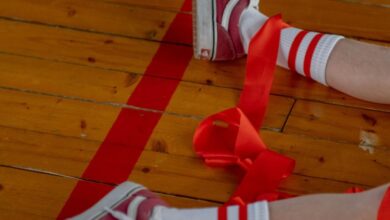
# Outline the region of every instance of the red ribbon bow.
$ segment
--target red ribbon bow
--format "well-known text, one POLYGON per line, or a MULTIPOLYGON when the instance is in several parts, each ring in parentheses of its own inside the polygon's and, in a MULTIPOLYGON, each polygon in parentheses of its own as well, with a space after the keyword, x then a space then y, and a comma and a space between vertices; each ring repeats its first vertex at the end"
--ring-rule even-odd
POLYGON ((269 19, 251 41, 249 49, 247 62, 246 77, 243 89, 238 106, 221 112, 211 116, 202 121, 195 133, 194 138, 194 145, 196 153, 202 157, 207 165, 214 166, 230 166, 235 165, 241 167, 246 173, 243 179, 233 195, 230 199, 228 203, 244 204, 260 200, 273 200, 288 197, 288 195, 277 192, 277 189, 283 179, 287 178, 292 172, 295 164, 294 160, 272 151, 268 149, 257 132, 260 128, 265 114, 273 79, 273 73, 275 69, 279 46, 280 37, 282 29, 288 27, 281 19, 280 14, 269 19))

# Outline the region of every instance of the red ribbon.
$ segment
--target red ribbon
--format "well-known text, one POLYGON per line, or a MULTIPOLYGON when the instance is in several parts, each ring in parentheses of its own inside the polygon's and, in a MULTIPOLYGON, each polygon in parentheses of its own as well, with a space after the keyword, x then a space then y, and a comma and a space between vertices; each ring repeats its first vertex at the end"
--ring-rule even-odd
POLYGON ((268 149, 260 137, 258 133, 264 118, 268 101, 275 70, 281 32, 282 29, 288 27, 282 20, 280 14, 269 19, 261 29, 253 38, 250 43, 247 62, 246 77, 243 89, 238 106, 221 112, 211 116, 202 121, 195 133, 194 140, 194 146, 196 153, 202 157, 207 165, 214 166, 239 166, 246 172, 243 179, 228 203, 233 203, 242 205, 259 200, 266 200, 271 201, 277 199, 289 197, 288 195, 277 192, 280 183, 291 174, 295 165, 295 161, 287 157, 272 151, 268 149))

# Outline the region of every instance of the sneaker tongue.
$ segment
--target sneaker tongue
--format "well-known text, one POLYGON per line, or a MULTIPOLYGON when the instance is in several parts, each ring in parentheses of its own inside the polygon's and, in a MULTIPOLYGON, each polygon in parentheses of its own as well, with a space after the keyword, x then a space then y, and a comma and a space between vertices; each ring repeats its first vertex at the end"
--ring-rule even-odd
POLYGON ((159 198, 148 198, 142 202, 138 208, 137 212, 137 216, 136 220, 149 220, 151 217, 156 207, 168 207, 168 204, 167 204, 159 198))

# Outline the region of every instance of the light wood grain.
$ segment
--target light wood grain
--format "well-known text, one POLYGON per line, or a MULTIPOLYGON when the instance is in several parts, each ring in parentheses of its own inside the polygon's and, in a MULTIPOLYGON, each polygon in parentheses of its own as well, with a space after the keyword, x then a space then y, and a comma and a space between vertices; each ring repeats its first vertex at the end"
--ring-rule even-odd
MULTIPOLYGON (((91 101, 79 101, 73 98, 59 97, 55 96, 34 94, 33 93, 25 94, 15 91, 3 89, 0 95, 0 113, 5 117, 0 123, 5 126, 33 129, 37 128, 43 131, 49 131, 61 135, 80 137, 86 137, 93 140, 101 140, 113 123, 122 105, 117 105, 108 103, 98 103, 91 101), (6 115, 17 115, 17 117, 6 117, 6 115), (86 124, 81 127, 81 123, 86 124)), ((225 90, 206 86, 200 87, 195 84, 181 84, 177 90, 166 110, 166 114, 174 114, 183 115, 183 117, 190 117, 201 118, 233 106, 238 98, 238 92, 233 90, 225 90), (220 97, 221 94, 225 96, 222 100, 220 97)), ((281 130, 286 120, 294 100, 288 98, 273 96, 271 98, 267 116, 265 118, 264 127, 277 130, 281 130)), ((126 101, 127 96, 122 96, 122 104, 126 101)), ((123 106, 127 108, 132 108, 132 106, 123 106)))
MULTIPOLYGON (((125 85, 133 82, 133 74, 128 73, 142 74, 152 58, 159 44, 158 43, 82 32, 2 20, 0 24, 0 40, 8 43, 0 45, 0 52, 36 57, 44 60, 36 60, 3 55, 0 58, 5 63, 2 67, 4 74, 3 80, 11 74, 19 73, 20 77, 25 76, 25 89, 36 88, 36 85, 27 84, 41 81, 43 90, 48 87, 57 88, 63 87, 64 91, 69 89, 65 87, 80 84, 80 89, 88 79, 97 84, 100 79, 88 78, 92 71, 100 74, 110 73, 109 69, 122 72, 120 77, 117 73, 111 77, 105 77, 112 85, 101 88, 106 91, 116 92, 116 88, 123 87, 124 81, 123 76, 126 72, 127 81, 125 85), (101 68, 107 71, 65 65, 63 62, 101 68), (47 81, 57 77, 54 73, 64 75, 62 79, 53 83, 47 81), (47 79, 38 79, 48 74, 54 74, 47 79), (25 69, 14 68, 17 65, 26 65, 25 69), (80 69, 80 81, 75 77, 80 69), (113 40, 113 43, 105 44, 106 40, 113 40), (59 86, 53 86, 57 83, 64 82, 59 86), (57 65, 52 61, 61 61, 57 65)), ((360 101, 325 87, 317 83, 308 81, 285 70, 278 69, 271 93, 280 95, 346 105, 390 111, 387 105, 370 104, 366 102, 360 101)), ((234 62, 212 63, 196 60, 192 60, 183 78, 184 81, 229 88, 241 88, 245 70, 245 60, 243 59, 234 62)), ((1 84, 18 87, 12 83, 19 82, 11 77, 12 82, 5 81, 1 84)), ((61 92, 51 89, 55 93, 61 92)))
MULTIPOLYGON (((26 0, 14 0, 14 1, 0 3, 0 15, 5 17, 22 19, 28 21, 35 21, 48 24, 54 24, 83 29, 149 39, 161 39, 174 15, 181 7, 183 0, 151 1, 117 0, 94 1, 90 0, 79 1, 73 0, 65 0, 57 1, 53 4, 50 0, 42 0, 38 2, 33 2, 26 0)), ((365 1, 346 1, 340 0, 336 1, 328 0, 319 1, 303 0, 265 0, 260 2, 260 10, 268 16, 282 12, 285 20, 295 26, 311 30, 341 34, 349 36, 386 41, 390 41, 389 21, 390 17, 388 2, 371 0, 365 1)))
POLYGON ((163 10, 178 11, 180 10, 182 5, 184 2, 184 0, 167 0, 163 1, 159 0, 153 0, 142 2, 143 1, 133 0, 103 0, 104 2, 114 4, 120 4, 129 6, 133 6, 151 8, 163 10))
MULTIPOLYGON (((60 25, 66 27, 95 32, 101 32, 123 36, 153 40, 161 40, 173 18, 174 18, 177 12, 172 12, 127 6, 123 4, 116 4, 104 1, 88 0, 79 1, 77 0, 62 0, 54 2, 50 0, 31 1, 27 0, 14 0, 16 1, 0 2, 0 16, 15 19, 19 19, 27 22, 32 21, 50 25, 60 25)), ((146 4, 150 1, 141 1, 146 4)))
POLYGON ((298 101, 295 105, 293 110, 286 125, 284 132, 307 135, 313 137, 331 140, 341 142, 347 142, 374 148, 378 148, 389 149, 390 143, 390 133, 388 129, 390 124, 390 117, 389 113, 356 109, 347 107, 330 105, 326 104, 303 101, 298 101))
MULTIPOLYGON (((176 13, 184 0, 152 0, 148 1, 128 0, 41 0, 37 1, 15 0, 0 2, 0 79, 0 219, 51 219, 55 218, 81 175, 99 147, 122 107, 131 108, 138 107, 124 105, 138 84, 176 13)), ((280 190, 298 195, 311 193, 332 192, 342 192, 353 186, 370 188, 390 181, 390 140, 389 136, 390 116, 390 106, 367 103, 350 97, 278 68, 275 75, 270 104, 261 136, 271 149, 296 159, 297 165, 293 175, 281 185, 280 190)), ((226 201, 234 190, 239 181, 238 170, 209 168, 196 156, 192 147, 192 136, 197 125, 205 116, 235 105, 238 100, 245 72, 245 58, 236 61, 214 63, 196 60, 191 61, 182 79, 157 78, 161 83, 170 80, 181 80, 165 112, 156 126, 144 150, 129 179, 144 184, 175 206, 182 207, 195 207, 214 206, 226 201)), ((334 0, 313 1, 309 0, 262 0, 261 10, 268 15, 282 12, 286 21, 295 26, 320 31, 338 33, 385 45, 390 41, 390 9, 386 0, 358 0, 354 1, 334 0)), ((174 51, 175 47, 191 47, 175 42, 164 42, 174 51)), ((153 109, 142 109, 139 114, 153 109)))
MULTIPOLYGON (((75 185, 77 180, 68 178, 21 170, 3 167, 0 166, 0 219, 55 219, 64 204, 75 185)), ((193 199, 185 198, 163 194, 159 194, 162 198, 170 204, 176 207, 193 207, 216 206, 216 203, 209 202, 193 199)))
POLYGON ((378 2, 370 0, 366 1, 326 0, 321 1, 301 0, 265 0, 260 3, 260 8, 265 14, 270 15, 282 12, 284 20, 294 26, 306 29, 330 33, 336 33, 351 37, 365 38, 390 42, 390 9, 388 3, 382 4, 378 2))

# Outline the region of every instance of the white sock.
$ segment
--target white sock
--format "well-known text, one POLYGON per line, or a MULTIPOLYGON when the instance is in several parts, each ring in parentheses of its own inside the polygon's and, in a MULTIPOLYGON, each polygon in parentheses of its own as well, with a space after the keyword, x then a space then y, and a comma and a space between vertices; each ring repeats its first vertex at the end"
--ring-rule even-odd
POLYGON ((247 220, 269 220, 269 213, 268 202, 264 201, 256 202, 240 208, 239 206, 232 206, 217 208, 210 208, 188 209, 180 209, 170 208, 159 206, 154 208, 152 216, 150 220, 217 220, 221 219, 232 220, 242 220, 239 215, 243 215, 247 216, 247 220), (223 218, 223 216, 218 216, 219 212, 227 218, 223 218))
MULTIPOLYGON (((325 78, 327 62, 332 51, 338 41, 344 38, 344 37, 337 35, 321 34, 314 32, 307 32, 297 28, 290 27, 282 30, 277 63, 280 66, 295 71, 304 76, 309 77, 326 86, 326 76, 325 78), (291 50, 294 45, 295 50, 291 50), (309 51, 309 44, 311 49, 309 51)), ((268 18, 257 10, 253 8, 247 8, 242 14, 239 21, 241 36, 244 48, 247 53, 249 45, 251 39, 254 35, 262 26, 266 22, 268 18)))

